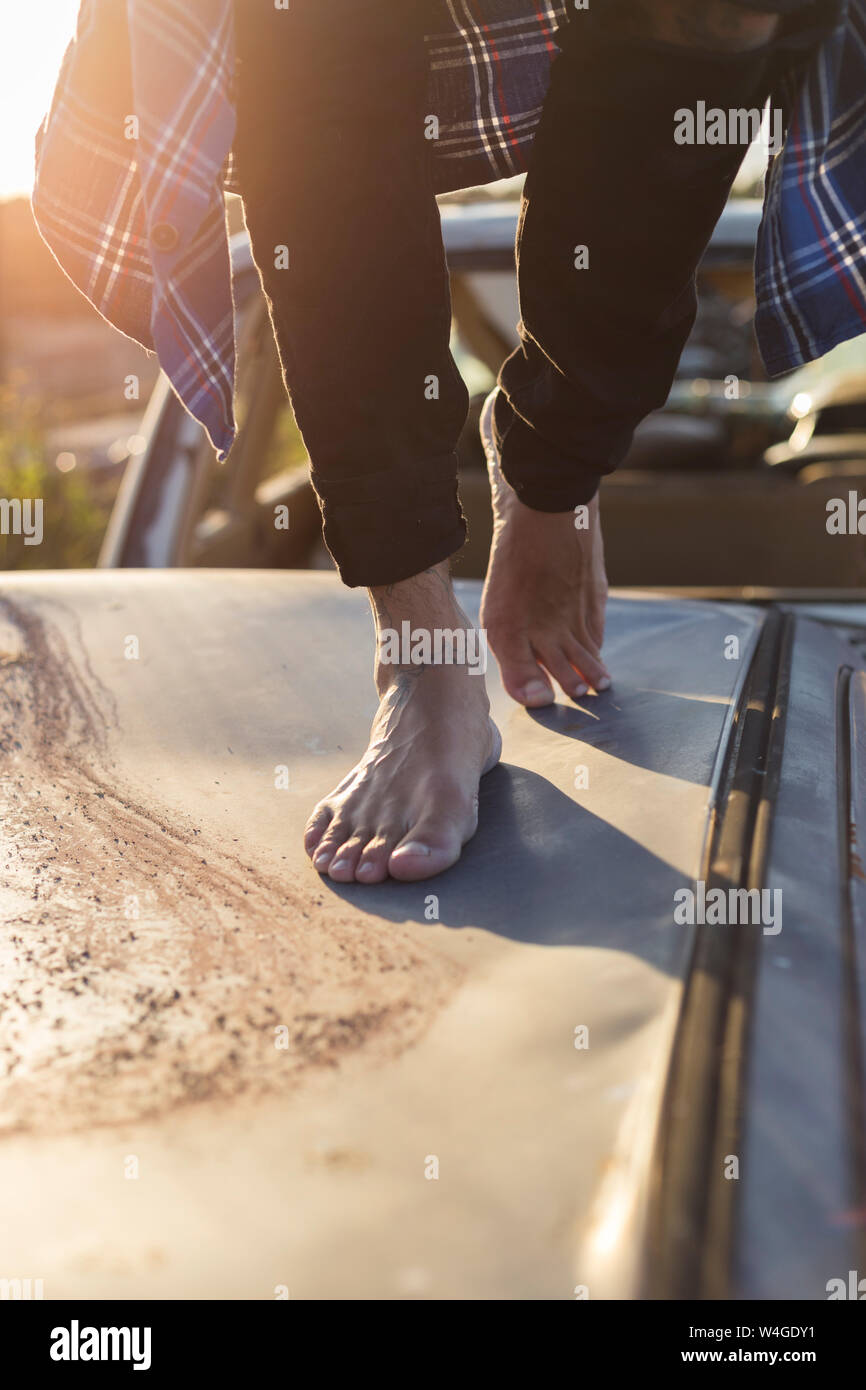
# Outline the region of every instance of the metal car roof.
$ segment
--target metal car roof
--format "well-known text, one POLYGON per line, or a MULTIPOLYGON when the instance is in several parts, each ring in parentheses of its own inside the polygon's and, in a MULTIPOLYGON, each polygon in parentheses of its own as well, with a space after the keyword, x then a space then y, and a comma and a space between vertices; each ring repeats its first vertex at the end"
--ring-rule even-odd
MULTIPOLYGON (((491 704, 504 734, 503 764, 482 783, 480 828, 457 868, 430 883, 338 886, 312 872, 299 843, 306 814, 362 752, 374 707, 367 601, 326 573, 126 570, 6 576, 2 607, 6 847, 6 1046, 13 1063, 3 1089, 8 1139, 0 1189, 7 1266, 39 1268, 56 1297, 249 1297, 250 1279, 291 1284, 293 1297, 575 1297, 666 1296, 684 1234, 698 1252, 694 1289, 705 1288, 705 1252, 721 1250, 746 1293, 816 1297, 850 1252, 852 1228, 830 1217, 856 1204, 841 1098, 850 1093, 852 1018, 839 950, 853 951, 842 891, 834 754, 839 670, 850 664, 860 759, 860 655, 830 627, 741 605, 614 595, 605 652, 616 681, 608 695, 529 714, 511 703, 490 671, 491 704), (749 938, 674 924, 674 893, 701 875, 737 874, 736 857, 785 889, 785 930, 749 938), (740 1215, 719 1208, 717 1159, 731 1096, 746 1120, 740 1215), (120 1126, 117 1154, 145 1154, 150 1176, 125 1203, 106 1199, 104 1125, 120 1126), (745 1069, 730 1062, 744 956, 759 1006, 745 1069), (273 1035, 283 1025, 291 1045, 277 1051, 273 1035)), ((458 585, 462 605, 476 617, 480 585, 458 585)))

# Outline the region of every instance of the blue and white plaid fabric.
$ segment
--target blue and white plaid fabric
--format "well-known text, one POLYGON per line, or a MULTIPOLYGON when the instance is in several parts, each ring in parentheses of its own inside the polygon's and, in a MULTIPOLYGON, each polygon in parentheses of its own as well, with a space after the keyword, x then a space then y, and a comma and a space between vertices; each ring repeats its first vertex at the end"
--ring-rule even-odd
MULTIPOLYGON (((49 111, 37 135, 33 212, 42 235, 66 273, 109 322, 157 354, 183 405, 203 424, 222 460, 234 441, 235 340, 224 192, 238 191, 232 166, 234 46, 231 0, 82 0, 75 37, 67 50, 49 111)), ((757 259, 757 333, 767 369, 774 376, 798 366, 866 329, 866 0, 845 0, 839 24, 822 47, 794 98, 785 149, 771 163, 757 259)), ((436 182, 440 191, 484 183, 525 171, 556 50, 554 35, 569 0, 429 0, 430 109, 440 121, 436 182)))
POLYGON ((771 162, 756 261, 756 333, 767 370, 772 377, 817 358, 836 345, 866 331, 866 0, 847 0, 838 28, 828 37, 794 99, 784 151, 771 162))

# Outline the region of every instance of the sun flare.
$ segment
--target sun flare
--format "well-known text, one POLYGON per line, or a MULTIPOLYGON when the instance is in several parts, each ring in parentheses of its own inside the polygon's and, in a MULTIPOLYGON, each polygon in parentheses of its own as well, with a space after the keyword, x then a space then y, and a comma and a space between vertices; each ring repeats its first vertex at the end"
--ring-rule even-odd
POLYGON ((50 102, 54 84, 65 47, 74 33, 79 0, 40 0, 39 4, 3 5, 0 14, 0 128, 4 132, 0 150, 0 198, 29 193, 32 185, 34 135, 50 102))

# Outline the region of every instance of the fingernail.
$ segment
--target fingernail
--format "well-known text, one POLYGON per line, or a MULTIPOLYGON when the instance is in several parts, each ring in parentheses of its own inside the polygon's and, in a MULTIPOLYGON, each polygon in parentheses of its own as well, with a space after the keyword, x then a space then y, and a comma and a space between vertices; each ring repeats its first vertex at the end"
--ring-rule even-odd
POLYGON ((596 689, 599 691, 603 691, 609 689, 611 685, 610 677, 604 677, 600 678, 596 685, 596 689))
POLYGON ((412 854, 419 855, 428 855, 432 852, 429 847, 419 842, 410 842, 401 846, 394 851, 394 857, 399 857, 412 854))

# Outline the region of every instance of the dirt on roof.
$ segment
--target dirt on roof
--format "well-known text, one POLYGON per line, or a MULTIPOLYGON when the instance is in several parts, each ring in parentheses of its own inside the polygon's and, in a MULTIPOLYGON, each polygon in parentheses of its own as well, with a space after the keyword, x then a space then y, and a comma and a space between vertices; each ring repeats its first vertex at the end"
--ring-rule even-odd
POLYGON ((110 694, 96 680, 80 642, 67 642, 38 603, 18 604, 0 600, 0 819, 3 825, 0 912, 0 1132, 51 1129, 52 1133, 155 1116, 180 1105, 295 1089, 315 1073, 392 1057, 418 1039, 462 977, 459 965, 412 939, 399 925, 376 923, 316 891, 316 880, 268 875, 191 822, 183 822, 122 781, 113 751, 124 737, 110 694))

